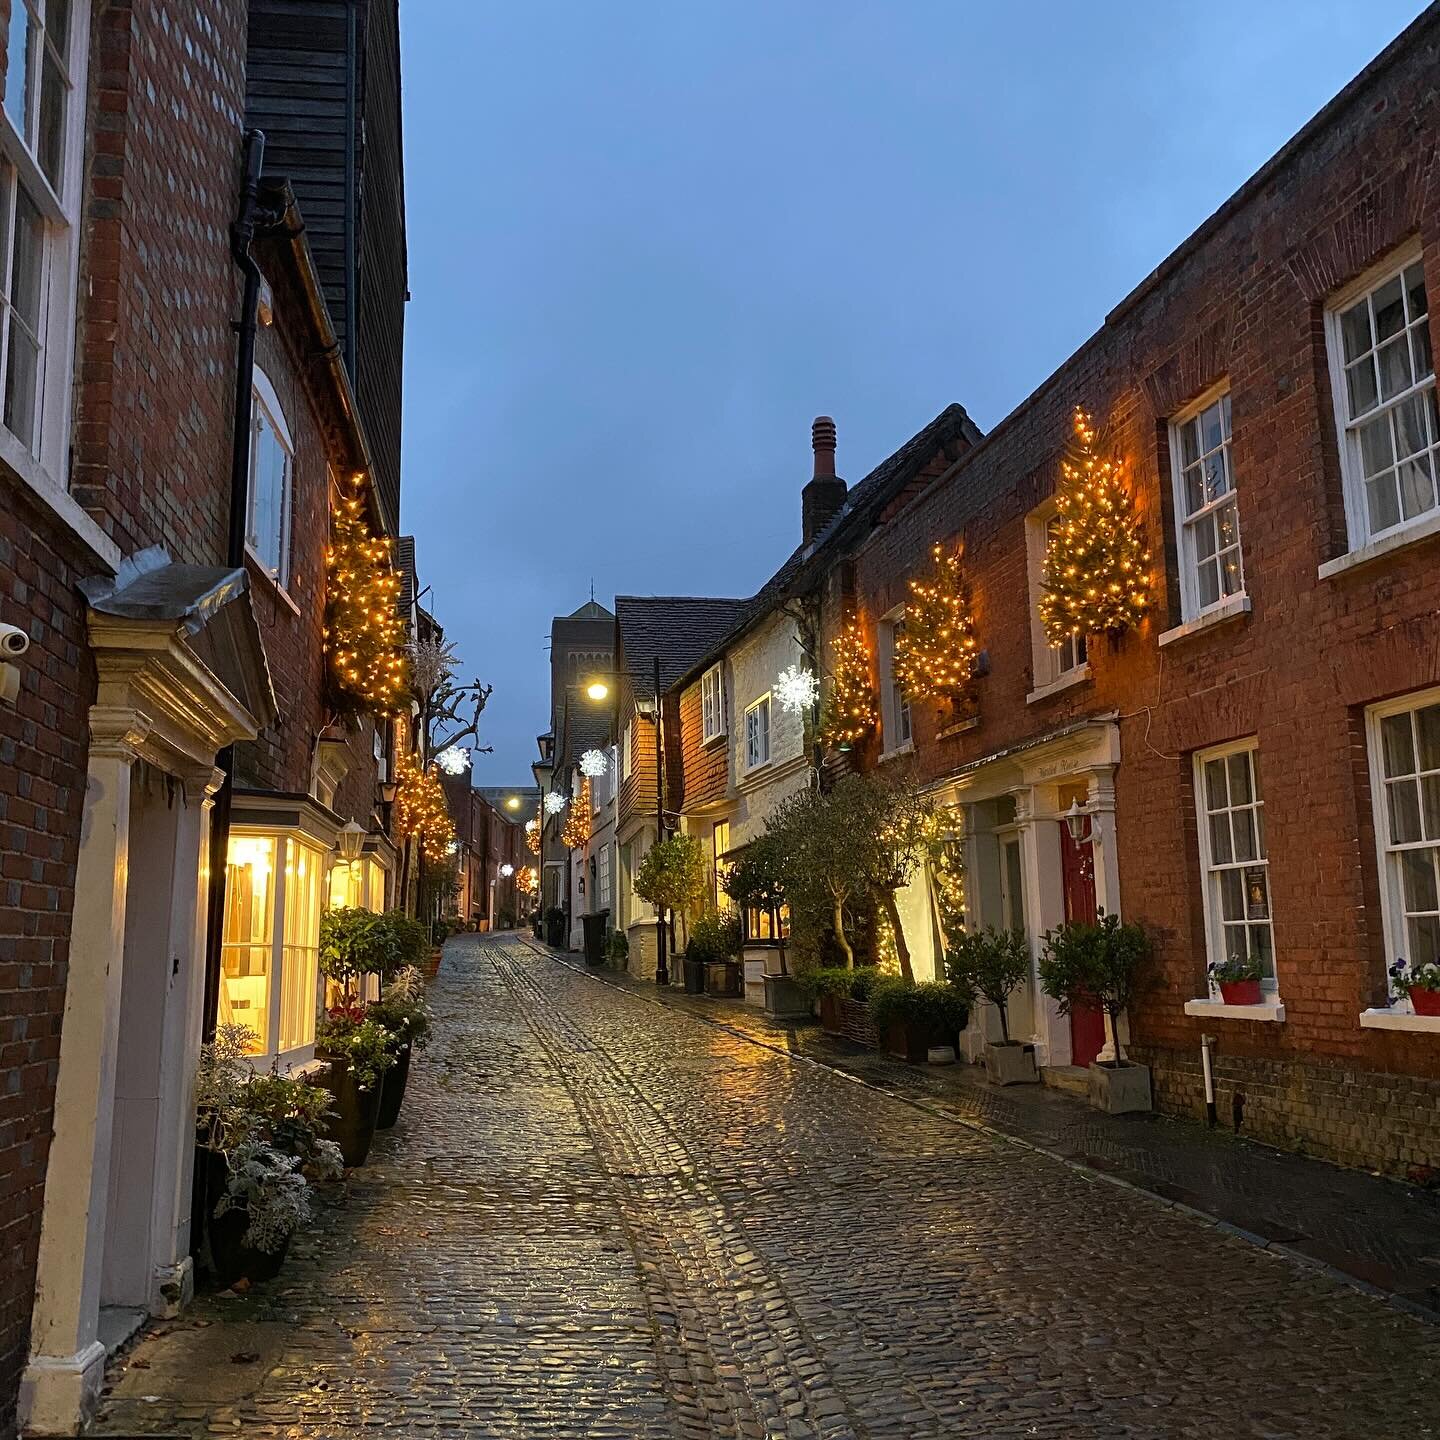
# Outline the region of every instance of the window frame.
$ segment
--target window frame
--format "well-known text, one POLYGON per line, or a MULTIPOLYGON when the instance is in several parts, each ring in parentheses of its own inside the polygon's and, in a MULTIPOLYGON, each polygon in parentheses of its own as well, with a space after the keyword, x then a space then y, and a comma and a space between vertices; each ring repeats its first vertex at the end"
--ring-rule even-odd
POLYGON ((1031 510, 1025 521, 1027 572, 1027 594, 1032 646, 1032 691, 1028 699, 1035 699, 1038 692, 1047 692, 1052 688, 1063 688, 1089 678, 1088 633, 1073 637, 1059 646, 1051 645, 1040 621, 1039 601, 1051 526, 1058 515, 1058 505, 1053 496, 1031 510), (1066 645, 1073 646, 1074 663, 1065 666, 1061 660, 1066 645))
MULTIPOLYGON (((1435 506, 1378 532, 1370 528, 1363 464, 1359 456, 1359 426, 1397 409, 1406 399, 1429 391, 1435 396, 1430 413, 1432 427, 1440 400, 1432 342, 1431 372, 1427 384, 1413 382, 1407 390, 1387 401, 1381 400, 1354 423, 1348 416, 1348 390, 1341 316, 1347 311, 1417 263, 1423 264, 1423 244, 1417 235, 1388 254, 1326 300, 1323 315, 1327 363, 1329 369, 1349 552, 1359 551, 1373 544, 1393 543, 1440 521, 1440 431, 1429 450, 1435 506)), ((1427 327, 1433 336, 1434 301, 1427 291, 1427 327)), ((1370 354, 1376 350, 1372 328, 1370 354)))
POLYGON ((899 754, 913 748, 913 706, 901 691, 895 676, 895 656, 898 637, 904 630, 906 618, 905 605, 900 605, 881 617, 877 629, 877 672, 880 690, 881 732, 882 756, 899 754))
MULTIPOLYGON (((1440 687, 1431 687, 1369 706, 1365 713, 1367 759, 1371 786, 1371 811, 1375 837, 1386 969, 1399 955, 1411 960, 1402 885, 1398 862, 1391 864, 1391 857, 1406 851, 1440 849, 1430 841, 1390 843, 1388 788, 1384 771, 1382 721, 1399 714, 1408 714, 1440 704, 1440 687)), ((1420 772, 1418 754, 1416 775, 1434 772, 1420 772)), ((1423 834, 1423 801, 1421 811, 1423 834)))
POLYGON ((700 683, 701 699, 701 745, 707 745, 726 737, 728 730, 726 710, 726 690, 723 671, 723 661, 710 667, 702 674, 700 683))
POLYGON ((1273 886, 1269 867, 1268 840, 1263 813, 1268 803, 1258 782, 1260 772, 1258 758, 1260 747, 1255 735, 1193 752, 1192 779, 1202 886, 1202 904, 1205 926, 1206 988, 1213 995, 1208 972, 1208 964, 1226 960, 1228 953, 1224 938, 1225 922, 1218 878, 1223 872, 1263 865, 1265 874, 1267 917, 1262 921, 1246 918, 1241 922, 1247 927, 1247 956, 1249 926, 1263 923, 1269 928, 1271 965, 1276 974, 1260 978, 1262 996, 1273 1003, 1279 996, 1273 886), (1255 831, 1262 855, 1249 861, 1216 861, 1212 849, 1210 819, 1213 814, 1231 814, 1244 808, 1261 815, 1255 831), (1252 801, 1239 806, 1230 803, 1228 761, 1236 754, 1248 754, 1252 801), (1206 764, 1218 760, 1226 761, 1226 804, 1223 811, 1210 809, 1204 774, 1206 764))
POLYGON ((771 724, 772 718, 771 693, 767 691, 747 706, 744 712, 744 728, 742 739, 744 770, 748 773, 761 768, 770 763, 772 751, 771 740, 771 724), (764 755, 757 759, 752 759, 751 734, 751 717, 759 714, 764 709, 764 755))
POLYGON ((251 437, 246 500, 246 550, 260 568, 283 589, 289 586, 296 461, 295 444, 275 387, 265 372, 256 364, 252 378, 251 437), (279 512, 278 563, 273 568, 252 539, 255 531, 256 479, 259 456, 260 422, 261 411, 269 422, 285 458, 279 512))
MULTIPOLYGON (((38 213, 41 227, 39 325, 32 440, 28 443, 0 422, 0 456, 25 484, 89 548, 105 559, 119 553, 85 510, 76 503, 69 491, 70 420, 73 407, 80 236, 84 194, 90 7, 73 4, 66 50, 60 58, 67 72, 68 92, 63 109, 59 185, 52 183, 6 106, 0 104, 0 155, 14 175, 0 175, 0 183, 10 191, 9 213, 13 224, 16 194, 22 189, 38 213)), ((7 272, 13 260, 7 243, 1 263, 7 272)), ((13 0, 12 19, 26 7, 23 0, 13 0)), ((2 308, 8 319, 8 287, 2 308)))
MULTIPOLYGON (((1234 441, 1233 394, 1228 376, 1207 389, 1172 417, 1167 423, 1177 565, 1179 573, 1182 622, 1191 622, 1238 603, 1248 595, 1244 558, 1244 528, 1240 516, 1239 486, 1233 460, 1234 441), (1207 502, 1191 514, 1187 508, 1184 430, 1208 410, 1230 397, 1229 426, 1218 448, 1227 470, 1228 487, 1224 494, 1207 502), (1205 604, 1201 598, 1199 581, 1200 561, 1193 537, 1196 526, 1222 510, 1227 505, 1233 505, 1235 513, 1235 538, 1233 548, 1238 556, 1239 588, 1231 594, 1219 593, 1216 599, 1205 604)), ((1218 547, 1212 558, 1218 566, 1223 552, 1218 547)), ((1207 455, 1217 452, 1201 452, 1200 464, 1207 455)))

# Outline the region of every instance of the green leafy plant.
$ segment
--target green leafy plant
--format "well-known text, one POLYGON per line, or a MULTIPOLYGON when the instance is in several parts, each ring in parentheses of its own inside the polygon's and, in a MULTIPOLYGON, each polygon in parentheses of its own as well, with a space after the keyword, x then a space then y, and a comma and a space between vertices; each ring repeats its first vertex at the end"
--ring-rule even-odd
POLYGON ((395 1063, 400 1043, 398 1037, 378 1021, 370 1017, 366 1006, 353 1005, 332 1007, 321 1020, 317 1032, 317 1053, 325 1058, 346 1060, 358 1088, 367 1090, 378 1083, 383 1073, 395 1063))
POLYGON ((347 996, 358 995, 362 977, 375 974, 385 981, 398 970, 406 959, 400 936, 391 917, 355 907, 335 907, 321 915, 319 943, 319 967, 322 974, 341 985, 347 996))
POLYGON ((1041 983, 1045 993, 1056 999, 1064 1015, 1081 1005, 1098 1005, 1109 1017, 1116 1048, 1116 1065, 1127 1064, 1119 1039, 1119 1018, 1140 994, 1147 980, 1146 970, 1151 950, 1150 940, 1139 924, 1123 924, 1118 916, 1102 912, 1096 922, 1070 922, 1046 933, 1039 968, 1041 983))
POLYGON ((947 975, 952 985, 963 994, 981 996, 996 1007, 1002 1033, 1002 1043, 1009 1044, 1008 1005, 1012 993, 1029 978, 1030 970, 1030 953, 1024 932, 1017 930, 986 929, 959 933, 953 936, 946 960, 947 975))
POLYGON ((738 915, 718 912, 712 909, 702 913, 690 928, 686 953, 688 959, 705 963, 721 962, 735 959, 740 953, 742 938, 741 924, 738 915))
POLYGON ((1211 962, 1207 969, 1211 979, 1216 985, 1262 980, 1263 973, 1260 961, 1236 955, 1231 955, 1223 961, 1211 962))
POLYGON ((1398 996, 1405 997, 1413 990, 1440 992, 1440 964, 1430 962, 1417 965, 1408 963, 1403 959, 1397 959, 1388 972, 1392 991, 1398 996))
POLYGON ((310 1187, 300 1170, 300 1159, 277 1150, 257 1137, 249 1137, 226 1153, 227 1173, 226 1187, 219 1198, 213 1212, 217 1218, 239 1208, 248 1216, 243 1243, 253 1249, 272 1254, 280 1250, 290 1235, 311 1218, 310 1187))
POLYGON ((813 998, 833 997, 867 1001, 880 972, 872 967, 855 967, 832 966, 813 968, 799 977, 800 983, 813 998))
POLYGON ((633 884, 635 894, 657 906, 663 918, 691 911, 701 903, 709 887, 709 872, 704 847, 696 835, 676 834, 665 838, 651 847, 637 868, 633 884))
POLYGON ((399 971, 385 988, 380 999, 368 1006, 368 1016, 398 1038, 400 1046, 409 1045, 416 1050, 422 1048, 429 1042, 430 1018, 422 972, 415 966, 408 966, 399 971))
POLYGON ((933 1036, 954 1036, 968 1023, 969 1011, 965 996, 944 982, 918 982, 895 976, 881 976, 873 983, 868 1003, 872 1025, 883 1034, 891 1025, 900 1024, 919 1029, 933 1036))
POLYGON ((879 969, 873 966, 857 966, 850 974, 850 997, 857 1001, 868 1002, 877 983, 883 978, 879 969))
POLYGON ((608 932, 606 943, 606 956, 610 963, 622 968, 627 964, 629 953, 629 941, 624 931, 613 929, 608 932))

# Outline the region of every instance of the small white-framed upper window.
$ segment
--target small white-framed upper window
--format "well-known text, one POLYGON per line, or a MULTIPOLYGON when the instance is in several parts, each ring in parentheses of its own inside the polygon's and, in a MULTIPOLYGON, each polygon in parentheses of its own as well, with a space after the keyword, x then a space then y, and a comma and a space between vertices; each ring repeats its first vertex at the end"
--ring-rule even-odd
POLYGON ((770 696, 766 694, 745 710, 745 767, 748 771, 768 762, 770 757, 770 696))
POLYGON ((1404 959, 1412 968, 1440 962, 1440 690, 1431 690, 1373 707, 1368 714, 1370 756, 1376 832, 1384 902, 1383 920, 1388 960, 1404 959))
POLYGON ((1189 621, 1245 590, 1232 446, 1231 399, 1228 386, 1222 384, 1170 422, 1170 449, 1174 491, 1183 620, 1189 621))
POLYGON ((69 0, 12 0, 6 44, 7 60, 0 120, 0 373, 3 377, 3 428, 53 477, 63 473, 68 445, 68 411, 84 147, 84 79, 89 26, 86 11, 69 0))
POLYGON ((1274 991, 1276 979, 1264 807, 1257 742, 1253 738, 1196 753, 1194 774, 1208 959, 1212 964, 1234 958, 1259 963, 1262 987, 1274 991))
POLYGON ((1050 644, 1039 618, 1039 605, 1046 554, 1060 520, 1053 500, 1039 507, 1028 516, 1026 521, 1027 567, 1032 640, 1032 662, 1035 688, 1040 688, 1073 677, 1078 679, 1088 672, 1088 638, 1084 634, 1068 636, 1057 646, 1050 644))
POLYGON ((1440 512, 1437 469, 1440 465, 1440 430, 1425 281, 1418 240, 1339 294, 1326 310, 1326 329, 1339 437, 1348 527, 1352 549, 1440 512))
POLYGON ((897 681, 895 671, 896 648, 905 631, 905 612, 901 606, 881 619, 877 628, 878 653, 877 667, 880 684, 882 749, 888 755, 910 744, 913 738, 913 721, 911 705, 897 681))
POLYGON ((288 581, 290 526, 295 449, 274 387, 263 371, 256 367, 252 392, 252 424, 250 470, 247 509, 247 545, 269 574, 283 585, 288 581))
POLYGON ((702 735, 702 743, 708 742, 726 734, 725 691, 722 665, 716 664, 703 673, 701 680, 702 735))

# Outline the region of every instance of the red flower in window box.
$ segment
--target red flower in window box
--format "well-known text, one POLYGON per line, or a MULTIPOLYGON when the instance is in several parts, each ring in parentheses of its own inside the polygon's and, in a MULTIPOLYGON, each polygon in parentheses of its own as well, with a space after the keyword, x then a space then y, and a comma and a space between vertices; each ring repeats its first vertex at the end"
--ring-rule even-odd
POLYGON ((1219 986, 1223 1002, 1229 1005, 1257 1005, 1262 1003, 1262 993, 1260 981, 1256 978, 1229 982, 1220 982, 1219 986))

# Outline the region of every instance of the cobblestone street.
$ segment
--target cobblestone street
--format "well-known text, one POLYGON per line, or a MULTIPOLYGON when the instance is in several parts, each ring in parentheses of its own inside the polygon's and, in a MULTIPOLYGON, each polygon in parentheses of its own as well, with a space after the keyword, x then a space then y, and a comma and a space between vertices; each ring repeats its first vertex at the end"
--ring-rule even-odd
POLYGON ((1439 1437, 1440 1331, 1343 1285, 1045 1155, 914 1109, 838 1074, 581 975, 517 940, 464 937, 451 943, 433 992, 438 1034, 415 1068, 402 1122, 294 1250, 280 1279, 240 1297, 214 1296, 144 1340, 116 1370, 97 1434, 142 1435, 594 1437, 1250 1437, 1439 1437))

